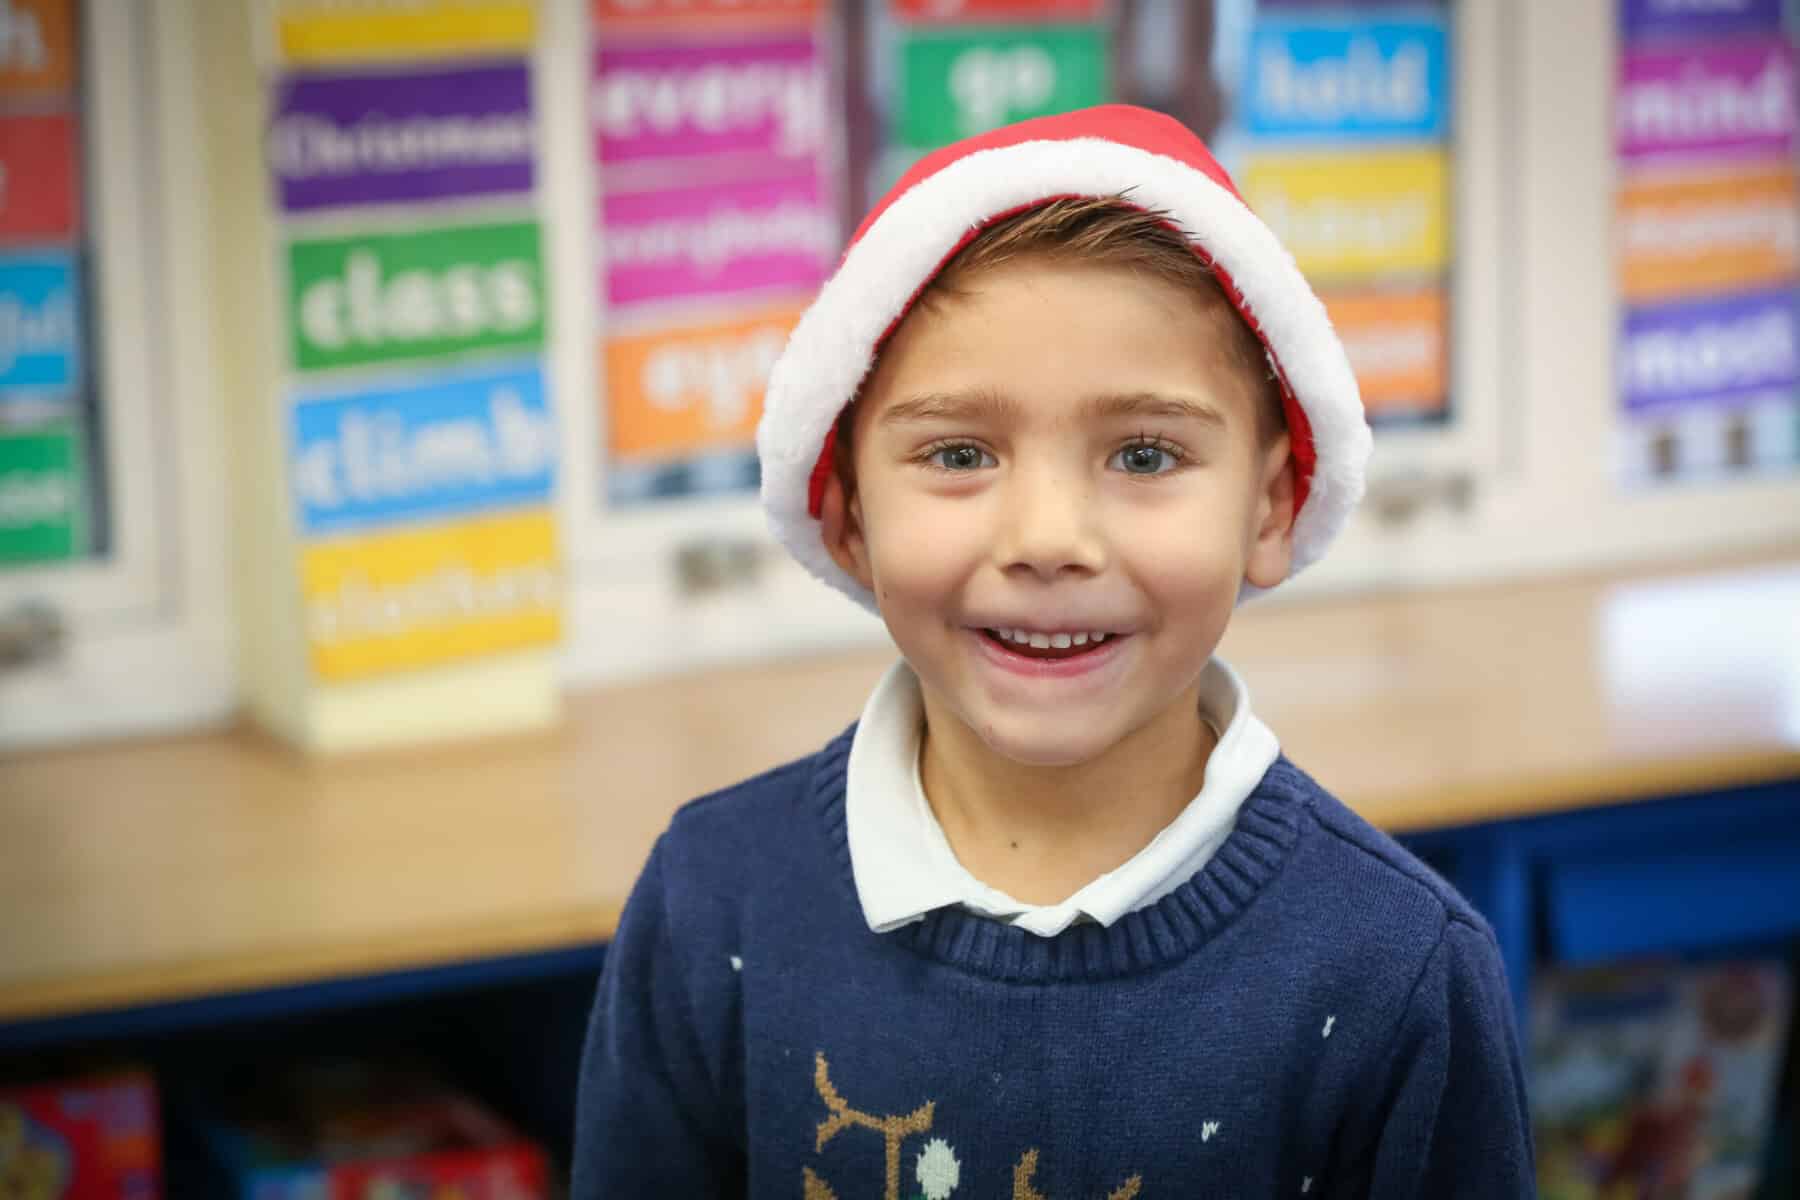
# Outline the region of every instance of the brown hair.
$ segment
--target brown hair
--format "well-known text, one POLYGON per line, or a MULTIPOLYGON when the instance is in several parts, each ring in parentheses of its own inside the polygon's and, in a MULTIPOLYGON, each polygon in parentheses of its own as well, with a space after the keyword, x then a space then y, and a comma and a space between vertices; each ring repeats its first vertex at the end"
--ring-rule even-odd
MULTIPOLYGON (((915 303, 930 304, 937 295, 958 295, 960 285, 983 272, 1028 256, 1120 267, 1141 272, 1192 294, 1210 318, 1218 334, 1217 349, 1225 365, 1242 373, 1256 398, 1258 439, 1265 445, 1287 428, 1280 390, 1264 346, 1230 302, 1216 276, 1167 214, 1136 206, 1122 196, 1059 198, 1004 218, 984 228, 945 263, 919 294, 915 303)), ((835 438, 837 466, 843 478, 850 481, 850 439, 856 402, 854 398, 839 417, 835 438)))

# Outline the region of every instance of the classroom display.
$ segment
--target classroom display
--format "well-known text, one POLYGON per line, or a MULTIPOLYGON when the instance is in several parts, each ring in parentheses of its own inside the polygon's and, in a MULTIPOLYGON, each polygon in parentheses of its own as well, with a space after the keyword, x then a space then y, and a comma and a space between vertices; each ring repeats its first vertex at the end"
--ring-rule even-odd
POLYGON ((12 1200, 156 1200, 163 1195, 160 1109, 158 1092, 149 1073, 137 1067, 0 1088, 0 1195, 12 1200))
POLYGON ((427 1068, 342 1059, 284 1068, 263 1064, 238 1076, 178 1085, 172 1120, 193 1131, 204 1148, 208 1167, 230 1195, 270 1200, 308 1200, 327 1197, 394 1200, 548 1200, 553 1195, 548 1155, 485 1105, 427 1068))
POLYGON ((79 14, 77 0, 0 0, 0 203, 0 569, 80 559, 104 549, 93 493, 97 373, 92 333, 90 232, 83 200, 84 125, 79 14))
POLYGON ((1449 375, 1453 235, 1452 92, 1452 26, 1447 5, 1394 3, 1348 6, 1265 3, 1257 7, 1248 32, 1224 44, 1234 97, 1224 116, 1223 142, 1248 202, 1269 223, 1315 285, 1345 344, 1372 424, 1383 426, 1443 422, 1452 412, 1449 375))
POLYGON ((1653 963, 1557 974, 1534 983, 1529 1028, 1532 1045, 1532 1098, 1540 1192, 1544 1200, 1607 1200, 1612 1197, 1651 1196, 1698 1200, 1739 1200, 1757 1194, 1792 1010, 1792 984, 1786 965, 1772 961, 1683 966, 1653 963))
POLYGON ((280 6, 275 23, 279 67, 271 81, 267 149, 271 202, 280 231, 287 375, 284 384, 292 520, 301 542, 297 571, 313 674, 322 681, 348 681, 555 642, 560 634, 560 586, 553 500, 557 457, 555 411, 544 366, 550 292, 537 199, 538 141, 531 63, 536 11, 531 3, 434 0, 405 6, 301 1, 280 6))
POLYGON ((860 0, 834 5, 775 0, 744 4, 590 0, 595 41, 590 105, 599 202, 601 343, 598 349, 606 505, 618 508, 681 497, 753 490, 759 481, 752 443, 767 374, 781 343, 871 202, 924 153, 987 128, 1116 100, 1169 111, 1208 138, 1240 180, 1248 199, 1294 250, 1339 327, 1376 425, 1436 423, 1449 417, 1452 69, 1450 16, 1444 3, 1318 3, 1245 0, 860 0))
POLYGON ((1660 0, 1619 0, 1620 55, 1614 100, 1618 166, 1616 249, 1620 306, 1617 355, 1620 476, 1628 486, 1646 486, 1788 473, 1800 465, 1800 176, 1797 172, 1800 13, 1776 0, 1732 0, 1718 4, 1675 6, 1660 0))
POLYGON ((597 350, 605 502, 619 508, 670 498, 755 489, 759 476, 752 441, 767 375, 802 307, 826 276, 840 249, 838 132, 830 115, 829 23, 823 5, 780 0, 733 4, 594 0, 590 114, 598 191, 599 265, 596 282, 603 329, 597 350))

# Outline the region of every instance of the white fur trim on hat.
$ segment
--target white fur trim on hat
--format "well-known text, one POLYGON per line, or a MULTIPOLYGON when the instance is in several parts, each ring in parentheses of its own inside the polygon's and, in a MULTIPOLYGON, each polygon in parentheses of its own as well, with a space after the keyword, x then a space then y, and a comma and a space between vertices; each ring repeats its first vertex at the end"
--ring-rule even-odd
POLYGON ((1161 154, 1101 138, 1029 141, 983 150, 950 162, 900 195, 863 234, 796 326, 771 375, 757 436, 763 502, 773 533, 808 571, 874 612, 875 597, 835 563, 821 539, 820 522, 809 513, 809 484, 827 434, 873 364, 878 342, 917 292, 969 232, 1000 214, 1028 207, 1050 197, 1128 195, 1131 203, 1166 213, 1234 283, 1311 426, 1316 457, 1308 497, 1295 522, 1293 573, 1318 560, 1361 500, 1372 438, 1351 366, 1322 305, 1272 231, 1232 194, 1199 170, 1161 154))

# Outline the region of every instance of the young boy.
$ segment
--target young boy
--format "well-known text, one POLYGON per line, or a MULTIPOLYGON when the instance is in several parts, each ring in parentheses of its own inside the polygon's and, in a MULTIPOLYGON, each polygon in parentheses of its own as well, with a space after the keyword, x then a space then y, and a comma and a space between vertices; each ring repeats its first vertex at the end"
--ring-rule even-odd
POLYGON ((1236 676, 1212 655, 1240 597, 1273 587, 1320 555, 1359 499, 1370 437, 1342 346, 1293 262, 1188 130, 1146 110, 1115 106, 1022 123, 925 158, 867 219, 774 371, 759 439, 766 503, 776 534, 810 570, 879 613, 903 655, 852 727, 814 755, 684 807, 657 845, 625 911, 604 972, 582 1067, 573 1190, 577 1197, 983 1198, 1515 1197, 1534 1193, 1525 1099, 1509 999, 1491 932, 1458 895, 1283 758, 1236 676))

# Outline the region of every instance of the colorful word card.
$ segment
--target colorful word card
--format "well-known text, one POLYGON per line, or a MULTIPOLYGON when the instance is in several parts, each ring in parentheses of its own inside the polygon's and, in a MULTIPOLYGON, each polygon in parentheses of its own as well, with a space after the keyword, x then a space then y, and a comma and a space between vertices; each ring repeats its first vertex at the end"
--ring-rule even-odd
POLYGON ((291 410, 291 474, 299 527, 308 535, 548 502, 554 482, 558 443, 541 371, 535 366, 432 378, 421 383, 301 399, 291 410))
POLYGON ((828 144, 828 71, 816 39, 809 33, 730 39, 603 42, 597 47, 591 105, 598 160, 608 166, 702 162, 723 155, 787 164, 812 163, 828 144))
POLYGON ((898 115, 898 141, 915 149, 930 149, 1013 122, 1103 103, 1109 98, 1109 32, 1101 25, 1020 26, 1008 28, 915 27, 901 39, 900 85, 904 101, 898 115))
POLYGON ((1766 38, 1627 51, 1623 57, 1616 107, 1618 149, 1627 160, 1672 153, 1757 152, 1776 156, 1793 154, 1800 121, 1796 96, 1796 51, 1784 38, 1766 38))
POLYGON ((62 425, 26 430, 0 430, 0 565, 70 559, 86 552, 86 521, 80 438, 70 426, 62 425))
POLYGON ((1105 0, 891 0, 890 6, 895 16, 905 20, 920 22, 945 21, 991 21, 1003 23, 1094 21, 1104 16, 1105 0))
POLYGON ((300 579, 312 669, 322 679, 341 681, 551 643, 559 639, 561 583, 553 518, 547 509, 480 517, 459 523, 411 528, 306 545, 301 557, 300 579))
POLYGON ((269 164, 282 208, 291 211, 529 192, 533 187, 534 129, 529 71, 523 62, 420 71, 287 76, 276 88, 267 144, 269 164))
POLYGON ((0 97, 67 92, 74 88, 75 35, 74 0, 0 0, 0 97))
POLYGON ((1787 288, 1626 312, 1618 365, 1624 404, 1631 410, 1700 404, 1738 404, 1770 394, 1791 395, 1800 384, 1800 292, 1787 288))
POLYGON ((1448 125, 1448 32, 1443 21, 1359 20, 1347 17, 1341 25, 1271 19, 1259 22, 1252 33, 1243 118, 1245 132, 1260 140, 1323 138, 1338 142, 1444 138, 1448 125))
POLYGON ((1632 41, 1655 39, 1721 38, 1778 32, 1781 24, 1781 0, 1621 0, 1621 27, 1626 39, 1632 41))
POLYGON ((66 240, 76 236, 79 221, 78 170, 79 143, 76 123, 69 114, 57 114, 0 116, 0 238, 15 240, 33 239, 66 240))
POLYGON ((689 31, 702 34, 716 33, 723 28, 754 28, 810 24, 818 18, 823 0, 591 0, 590 11, 596 30, 602 36, 649 31, 689 31))
POLYGON ((768 378, 802 309, 794 305, 727 322, 608 339, 603 352, 609 419, 608 441, 613 458, 669 460, 726 446, 748 446, 753 438, 768 378))
POLYGON ((602 202, 607 302, 617 307, 654 300, 711 298, 774 289, 805 292, 817 287, 829 272, 839 250, 833 199, 818 173, 790 177, 606 195, 602 202))
POLYGON ((1273 230, 1308 275, 1324 279, 1396 273, 1436 274, 1448 263, 1448 162, 1441 148, 1371 150, 1362 154, 1253 154, 1241 177, 1244 198, 1273 230))
POLYGON ((540 261, 539 228, 535 220, 426 229, 412 232, 297 241, 288 245, 290 334, 294 364, 301 371, 420 359, 479 350, 531 349, 543 343, 547 293, 540 261))
POLYGON ((66 392, 77 384, 80 358, 76 260, 72 255, 54 252, 0 254, 0 408, 19 393, 66 392))
POLYGON ((276 34, 283 59, 293 63, 359 62, 428 57, 491 56, 530 51, 536 32, 536 4, 532 0, 344 0, 287 0, 278 13, 276 34))
POLYGON ((1619 194, 1619 237, 1621 276, 1626 300, 1634 304, 1653 304, 1674 298, 1764 288, 1800 278, 1800 197, 1794 166, 1781 158, 1746 161, 1728 160, 1711 170, 1639 174, 1625 182, 1619 194))
POLYGON ((1429 289, 1328 293, 1322 297, 1356 375, 1364 404, 1373 417, 1434 415, 1443 411, 1448 401, 1447 328, 1447 301, 1442 289, 1429 289))

